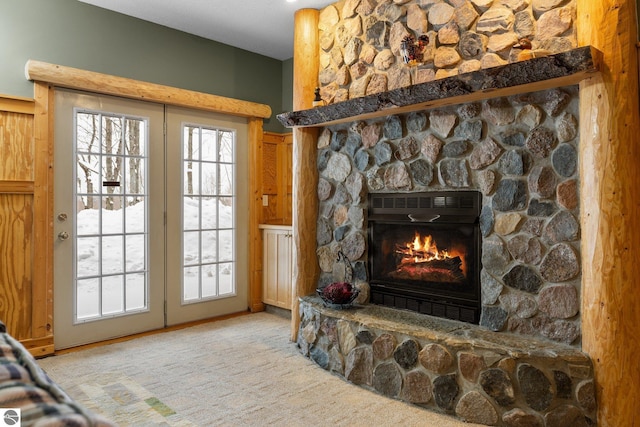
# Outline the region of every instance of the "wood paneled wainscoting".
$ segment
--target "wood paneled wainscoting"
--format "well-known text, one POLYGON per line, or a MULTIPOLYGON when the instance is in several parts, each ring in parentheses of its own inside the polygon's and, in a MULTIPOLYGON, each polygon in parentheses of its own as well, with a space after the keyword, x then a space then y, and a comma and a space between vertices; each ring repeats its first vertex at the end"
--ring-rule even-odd
POLYGON ((51 207, 49 186, 51 181, 50 151, 46 115, 39 114, 48 109, 48 98, 46 86, 36 85, 36 96, 44 94, 44 100, 19 98, 0 95, 0 199, 0 318, 7 326, 9 332, 21 341, 30 352, 36 356, 53 353, 52 309, 51 250, 49 246, 51 207))
MULTIPOLYGON (((251 307, 252 311, 258 311, 266 308, 266 305, 279 307, 289 310, 294 309, 291 305, 292 299, 291 278, 290 251, 285 251, 284 260, 282 254, 268 254, 264 249, 270 246, 265 236, 275 227, 276 241, 288 244, 279 246, 290 248, 290 232, 284 230, 292 224, 292 157, 293 137, 291 133, 282 134, 264 131, 261 145, 254 147, 255 154, 250 167, 256 178, 252 180, 255 194, 254 203, 256 207, 256 216, 251 219, 250 230, 254 231, 260 229, 253 239, 250 250, 253 257, 251 276, 253 283, 261 284, 262 296, 261 300, 251 307)), ((273 238, 274 234, 268 234, 273 238)))
POLYGON ((262 163, 261 167, 262 175, 262 189, 263 223, 282 225, 291 225, 292 217, 292 157, 293 137, 291 133, 283 134, 268 132, 264 132, 262 147, 262 163))

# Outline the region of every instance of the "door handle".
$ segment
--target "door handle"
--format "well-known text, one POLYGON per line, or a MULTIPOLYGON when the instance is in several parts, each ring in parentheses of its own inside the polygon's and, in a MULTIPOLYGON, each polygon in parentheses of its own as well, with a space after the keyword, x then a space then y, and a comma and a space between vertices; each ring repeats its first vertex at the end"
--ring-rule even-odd
POLYGON ((435 215, 431 217, 417 217, 411 214, 407 214, 408 218, 413 222, 433 222, 439 219, 441 215, 435 215))
POLYGON ((63 241, 68 239, 69 238, 69 234, 67 232, 63 231, 63 232, 58 233, 58 236, 59 240, 63 241))

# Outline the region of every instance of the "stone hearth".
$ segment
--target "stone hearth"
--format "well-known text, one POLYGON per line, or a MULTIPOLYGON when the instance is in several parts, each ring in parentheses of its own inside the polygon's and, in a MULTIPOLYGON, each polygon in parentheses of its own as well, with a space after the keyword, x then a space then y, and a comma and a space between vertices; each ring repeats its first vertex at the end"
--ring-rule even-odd
POLYGON ((595 417, 596 405, 592 366, 589 358, 577 349, 549 342, 505 334, 496 334, 473 325, 370 304, 343 310, 326 308, 318 297, 302 297, 300 305, 301 325, 298 340, 302 353, 327 370, 361 387, 438 412, 453 414, 468 422, 490 425, 529 426, 588 426, 595 417))

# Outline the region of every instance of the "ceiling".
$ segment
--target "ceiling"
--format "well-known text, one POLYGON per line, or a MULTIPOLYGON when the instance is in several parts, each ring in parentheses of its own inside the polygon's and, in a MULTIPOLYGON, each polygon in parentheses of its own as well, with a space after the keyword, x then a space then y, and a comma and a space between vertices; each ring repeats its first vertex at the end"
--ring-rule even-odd
POLYGON ((304 8, 321 9, 337 0, 299 0, 293 1, 279 0, 110 0, 78 0, 83 2, 178 30, 280 60, 285 60, 293 57, 294 14, 296 10, 304 8))

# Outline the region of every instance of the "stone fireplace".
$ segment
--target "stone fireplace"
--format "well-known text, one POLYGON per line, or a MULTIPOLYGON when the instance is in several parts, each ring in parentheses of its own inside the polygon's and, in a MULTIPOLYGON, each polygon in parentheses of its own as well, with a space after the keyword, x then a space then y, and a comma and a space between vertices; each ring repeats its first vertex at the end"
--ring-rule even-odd
POLYGON ((294 129, 294 158, 301 161, 295 168, 313 169, 315 173, 297 172, 306 182, 293 182, 303 203, 293 201, 299 221, 297 247, 307 263, 315 250, 320 272, 297 261, 300 310, 292 322, 301 351, 319 365, 360 386, 437 411, 449 413, 464 420, 489 425, 573 426, 594 425, 596 414, 594 372, 590 358, 581 351, 581 289, 582 285, 580 212, 579 139, 578 83, 596 69, 600 59, 590 47, 577 48, 574 29, 575 2, 460 2, 454 7, 445 2, 388 2, 348 0, 322 10, 315 24, 319 31, 301 39, 299 57, 294 57, 295 111, 278 116, 282 123, 294 129), (369 303, 377 298, 375 261, 370 259, 372 225, 378 227, 369 200, 377 194, 410 197, 424 192, 461 193, 469 191, 479 192, 479 324, 447 318, 452 316, 419 313, 422 301, 401 308, 369 303), (349 278, 362 289, 358 306, 350 310, 336 310, 325 307, 306 284, 313 277, 313 288, 349 278), (426 63, 413 69, 398 62, 398 45, 407 35, 427 34, 431 42, 425 52, 426 63), (304 83, 318 81, 329 105, 308 110, 302 96, 313 91, 304 83), (320 56, 306 66, 304 39, 317 49, 320 56), (522 36, 533 42, 530 50, 514 43, 522 36), (338 252, 347 256, 349 266, 336 261, 338 252), (317 233, 315 245, 308 245, 311 232, 317 233), (317 193, 317 200, 308 200, 311 193, 317 193))
MULTIPOLYGON (((325 124, 317 140, 318 199, 316 252, 320 268, 319 287, 350 277, 361 290, 360 305, 350 311, 325 308, 316 296, 301 298, 298 343, 302 351, 321 366, 358 385, 440 412, 453 414, 467 421, 493 425, 589 425, 595 418, 595 390, 591 361, 580 349, 580 245, 577 154, 578 134, 578 86, 567 85, 542 91, 490 96, 433 108, 414 108, 407 112, 374 114, 350 120, 328 120, 322 107, 308 111, 309 117, 298 117, 298 111, 287 118, 313 121, 317 114, 325 124), (481 257, 479 271, 480 297, 479 326, 449 319, 453 316, 420 313, 413 302, 400 309, 368 303, 376 298, 375 268, 368 259, 372 229, 379 221, 374 208, 376 197, 418 197, 426 192, 454 196, 475 192, 479 195, 477 225, 481 257), (351 261, 348 269, 336 262, 338 251, 351 261)), ((432 83, 439 88, 450 88, 451 78, 432 83)), ((423 86, 403 89, 409 100, 423 86)), ((377 100, 384 103, 388 94, 382 94, 377 100)), ((343 115, 345 105, 334 106, 343 115)))

